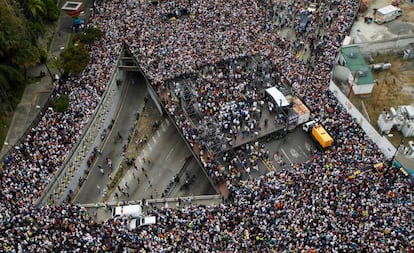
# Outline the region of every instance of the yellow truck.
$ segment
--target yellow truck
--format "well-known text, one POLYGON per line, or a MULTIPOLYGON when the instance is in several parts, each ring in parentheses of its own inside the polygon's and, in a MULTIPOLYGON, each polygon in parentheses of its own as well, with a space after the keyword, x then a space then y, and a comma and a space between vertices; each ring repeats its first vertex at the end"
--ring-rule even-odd
POLYGON ((309 121, 303 125, 303 130, 306 132, 311 133, 311 135, 315 140, 322 148, 326 148, 331 146, 333 143, 333 139, 329 134, 324 128, 324 127, 319 124, 315 121, 309 121))

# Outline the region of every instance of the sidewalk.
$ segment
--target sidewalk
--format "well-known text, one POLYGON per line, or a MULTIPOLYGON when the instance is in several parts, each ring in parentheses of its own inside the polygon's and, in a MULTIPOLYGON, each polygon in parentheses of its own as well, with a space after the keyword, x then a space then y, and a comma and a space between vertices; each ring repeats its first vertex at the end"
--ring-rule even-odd
MULTIPOLYGON (((48 100, 53 87, 52 76, 58 72, 56 70, 50 69, 50 76, 46 64, 41 64, 31 68, 27 72, 28 77, 39 77, 41 70, 47 74, 37 82, 26 86, 20 102, 15 109, 11 123, 4 143, 0 152, 0 157, 4 157, 5 154, 16 145, 19 144, 19 140, 25 133, 39 115, 48 100)), ((49 52, 49 60, 59 55, 66 46, 71 34, 72 18, 63 11, 61 11, 56 30, 52 40, 49 52)), ((90 15, 90 8, 92 5, 93 0, 82 0, 83 4, 84 12, 82 16, 86 21, 90 15)), ((65 1, 59 1, 59 9, 62 7, 65 1)))

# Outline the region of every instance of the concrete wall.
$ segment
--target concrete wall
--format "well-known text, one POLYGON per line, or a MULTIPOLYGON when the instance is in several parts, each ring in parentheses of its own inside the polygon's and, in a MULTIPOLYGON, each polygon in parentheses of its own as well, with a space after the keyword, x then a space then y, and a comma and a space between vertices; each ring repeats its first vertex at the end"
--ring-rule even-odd
POLYGON ((83 133, 80 137, 78 142, 73 149, 72 153, 68 156, 58 172, 45 189, 43 194, 37 201, 36 205, 56 204, 60 204, 65 201, 70 191, 74 192, 78 188, 79 179, 84 176, 88 168, 87 161, 93 151, 94 147, 99 147, 102 141, 100 137, 104 129, 108 127, 115 113, 119 103, 121 95, 121 88, 117 86, 117 80, 125 80, 125 73, 116 68, 112 75, 111 79, 108 84, 107 89, 96 109, 89 123, 85 128, 83 133))
POLYGON ((156 92, 151 85, 147 78, 143 75, 145 77, 148 93, 155 104, 157 108, 161 115, 164 112, 162 107, 160 98, 156 92))
POLYGON ((368 56, 372 55, 389 53, 391 52, 398 53, 402 53, 403 50, 408 48, 408 44, 413 43, 414 43, 414 36, 401 35, 399 37, 387 40, 379 41, 374 41, 359 43, 354 44, 358 45, 361 51, 361 52, 364 56, 368 56))
POLYGON ((374 86, 374 84, 364 84, 362 85, 353 85, 352 88, 352 92, 357 95, 366 94, 371 94, 374 86))

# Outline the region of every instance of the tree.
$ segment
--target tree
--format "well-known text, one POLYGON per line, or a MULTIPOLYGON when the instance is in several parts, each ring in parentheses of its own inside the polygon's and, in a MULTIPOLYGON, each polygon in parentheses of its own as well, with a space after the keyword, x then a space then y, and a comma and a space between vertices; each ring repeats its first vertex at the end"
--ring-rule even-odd
POLYGON ((76 44, 68 48, 61 54, 62 60, 63 62, 62 67, 65 73, 72 74, 80 74, 86 67, 89 62, 89 53, 85 46, 84 45, 80 43, 81 44, 76 44))
POLYGON ((0 96, 2 99, 6 104, 9 109, 9 111, 13 111, 13 105, 11 101, 10 100, 11 95, 9 91, 12 89, 22 85, 23 83, 23 77, 20 71, 8 65, 0 64, 0 96), (11 85, 14 84, 13 86, 11 85))
POLYGON ((29 11, 29 17, 30 17, 35 20, 42 16, 46 13, 46 7, 44 2, 42 1, 44 0, 28 0, 27 5, 27 11, 29 11))
POLYGON ((64 71, 63 68, 63 61, 61 56, 56 56, 52 58, 50 58, 50 61, 49 66, 53 68, 54 69, 58 70, 59 74, 62 75, 64 71))
POLYGON ((88 29, 87 27, 82 35, 81 34, 80 41, 83 43, 91 45, 95 40, 99 39, 103 36, 103 32, 100 29, 92 27, 88 27, 88 29))
MULTIPOLYGON (((0 0, 0 88, 0 98, 7 103, 7 107, 11 110, 17 101, 19 101, 25 84, 24 79, 26 69, 40 62, 41 55, 39 50, 36 45, 38 39, 44 32, 44 26, 39 22, 29 22, 23 13, 25 9, 21 7, 30 0, 22 0, 14 1, 0 0)), ((48 57, 43 51, 43 58, 48 57)), ((42 7, 36 9, 38 14, 42 7)), ((32 1, 33 7, 35 2, 32 1)), ((40 2, 39 6, 43 5, 40 2)))
POLYGON ((40 54, 39 49, 35 47, 26 40, 21 42, 20 46, 13 56, 12 63, 16 65, 21 66, 23 67, 25 79, 27 76, 26 74, 27 68, 34 66, 40 62, 40 54))
POLYGON ((38 22, 42 21, 51 22, 57 21, 58 17, 59 17, 60 11, 57 5, 57 0, 17 0, 19 5, 17 8, 23 9, 22 10, 27 19, 38 22))
POLYGON ((41 23, 37 22, 27 22, 27 23, 25 26, 25 39, 29 41, 30 41, 31 44, 37 46, 38 44, 39 38, 40 38, 45 34, 46 30, 45 25, 41 23))
POLYGON ((57 21, 59 17, 60 11, 57 5, 56 0, 44 0, 45 5, 46 9, 45 17, 44 17, 46 21, 51 22, 57 21))
POLYGON ((68 95, 64 94, 63 94, 58 97, 58 98, 53 101, 53 105, 54 111, 59 112, 64 112, 69 108, 69 104, 70 100, 68 95))
POLYGON ((23 33, 25 30, 25 20, 20 17, 18 11, 16 10, 4 0, 0 0, 0 6, 2 6, 0 9, 0 62, 4 64, 5 63, 10 63, 13 54, 19 46, 21 40, 24 39, 23 33))

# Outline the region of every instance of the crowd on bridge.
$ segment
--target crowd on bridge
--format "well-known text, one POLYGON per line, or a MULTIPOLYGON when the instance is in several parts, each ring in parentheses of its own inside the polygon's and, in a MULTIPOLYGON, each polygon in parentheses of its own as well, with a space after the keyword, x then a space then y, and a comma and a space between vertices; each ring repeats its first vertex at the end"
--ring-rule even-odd
POLYGON ((159 6, 146 5, 130 10, 130 14, 125 19, 127 34, 124 40, 138 60, 141 68, 153 84, 157 84, 177 76, 194 72, 205 64, 214 64, 224 59, 237 58, 251 54, 255 47, 256 37, 260 35, 265 26, 263 10, 253 1, 237 1, 233 0, 220 2, 204 1, 160 1, 159 6), (175 15, 173 19, 166 18, 171 13, 183 8, 187 10, 191 17, 175 15))
MULTIPOLYGON (((217 3, 209 1, 175 1, 197 19, 192 23, 184 17, 177 17, 173 20, 162 17, 176 9, 174 4, 163 2, 158 6, 149 5, 128 0, 113 2, 95 1, 97 11, 90 21, 106 32, 104 38, 91 47, 91 63, 79 79, 73 78, 62 80, 56 85, 54 96, 66 94, 71 98, 70 108, 65 114, 46 110, 37 126, 33 127, 21 143, 6 158, 0 170, 0 252, 47 252, 120 251, 124 248, 131 248, 139 252, 199 251, 214 252, 272 252, 276 251, 379 252, 414 252, 413 195, 413 182, 390 166, 384 156, 339 103, 327 88, 335 58, 344 35, 348 33, 359 3, 352 1, 338 3, 335 8, 331 28, 325 30, 319 45, 320 50, 312 56, 314 64, 304 63, 296 58, 293 43, 265 29, 261 3, 245 1, 240 6, 236 0, 217 3), (225 180, 230 194, 221 206, 195 206, 183 209, 166 208, 149 210, 149 214, 157 215, 157 224, 132 232, 128 226, 129 218, 111 219, 97 224, 83 207, 69 204, 42 206, 34 206, 35 202, 79 138, 104 91, 119 53, 122 40, 133 49, 142 69, 159 88, 166 80, 175 76, 196 71, 202 64, 259 53, 272 61, 283 84, 292 87, 294 93, 301 98, 335 139, 334 146, 324 151, 316 151, 310 160, 301 164, 292 164, 288 169, 259 178, 245 181, 233 181, 212 157, 200 156, 205 165, 210 164, 212 174, 225 180), (185 31, 180 39, 173 40, 176 30, 185 31), (214 35, 216 28, 225 30, 214 35)), ((187 136, 199 134, 183 115, 176 104, 172 104, 172 111, 187 136)), ((257 149, 266 154, 261 145, 244 147, 259 156, 257 149)), ((243 162, 236 161, 231 166, 241 168, 243 162)), ((234 161, 232 155, 224 155, 227 161, 234 161)), ((235 155, 249 157, 236 151, 235 155)))

